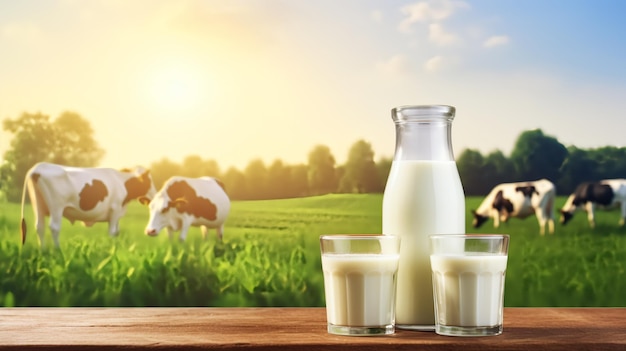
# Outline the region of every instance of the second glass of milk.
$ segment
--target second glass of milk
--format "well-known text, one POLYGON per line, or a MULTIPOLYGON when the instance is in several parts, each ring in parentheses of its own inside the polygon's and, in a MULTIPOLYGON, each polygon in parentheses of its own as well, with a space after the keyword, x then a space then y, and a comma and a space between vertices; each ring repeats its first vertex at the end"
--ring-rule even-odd
POLYGON ((431 249, 431 262, 435 311, 435 332, 441 335, 458 336, 479 336, 500 335, 503 330, 503 307, 505 275, 508 256, 509 235, 493 234, 462 234, 458 235, 430 235, 431 249))
POLYGON ((395 333, 395 306, 396 278, 399 260, 400 238, 396 236, 370 235, 322 235, 320 239, 322 264, 324 280, 328 330, 330 334, 349 335, 386 335, 395 333))

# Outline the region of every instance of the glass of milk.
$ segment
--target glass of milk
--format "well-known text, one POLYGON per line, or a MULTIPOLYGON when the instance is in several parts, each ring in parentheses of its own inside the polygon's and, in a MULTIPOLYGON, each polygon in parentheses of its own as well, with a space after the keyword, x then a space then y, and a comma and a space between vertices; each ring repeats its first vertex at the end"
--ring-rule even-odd
POLYGON ((361 336, 386 335, 395 333, 395 302, 400 243, 400 237, 385 235, 322 235, 320 239, 322 264, 324 280, 328 330, 330 334, 361 336))
POLYGON ((503 306, 505 277, 508 254, 509 236, 494 234, 448 234, 448 235, 430 235, 430 257, 432 273, 435 320, 435 330, 437 334, 452 336, 481 336, 500 335, 503 330, 503 306))

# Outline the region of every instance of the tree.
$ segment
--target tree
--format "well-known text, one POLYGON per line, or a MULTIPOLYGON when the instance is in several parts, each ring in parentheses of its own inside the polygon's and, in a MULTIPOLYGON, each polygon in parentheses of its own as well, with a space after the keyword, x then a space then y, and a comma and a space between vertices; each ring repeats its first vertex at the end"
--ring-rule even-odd
POLYGON ((381 189, 384 189, 390 172, 393 161, 393 158, 383 157, 376 164, 376 166, 381 184, 381 189))
POLYGON ((272 198, 285 198, 290 196, 291 180, 292 182, 291 173, 291 169, 285 165, 281 160, 277 159, 270 166, 268 170, 268 186, 269 196, 272 198))
POLYGON ((197 178, 205 175, 203 171, 203 161, 201 157, 197 155, 189 155, 183 159, 181 167, 181 175, 192 178, 197 178))
POLYGON ((605 179, 614 178, 622 178, 626 177, 626 147, 619 148, 614 146, 606 146, 598 148, 587 150, 591 159, 595 162, 596 166, 595 170, 596 174, 603 175, 597 179, 603 178, 605 179))
POLYGON ((598 168, 597 161, 592 159, 590 153, 572 146, 568 150, 568 156, 562 166, 561 171, 562 175, 557 185, 557 190, 565 194, 573 192, 578 184, 584 181, 600 180, 598 179, 603 177, 595 172, 598 168))
POLYGON ((484 190, 483 189, 484 173, 483 169, 484 165, 484 159, 482 155, 478 150, 470 149, 464 149, 456 161, 459 174, 463 185, 464 191, 466 195, 482 195, 484 190))
POLYGON ((496 185, 501 183, 510 182, 514 179, 516 179, 514 166, 509 158, 508 158, 499 150, 495 150, 487 155, 484 160, 483 175, 484 179, 481 194, 485 195, 496 185))
POLYGON ((326 194, 337 191, 337 179, 335 165, 335 159, 328 147, 323 145, 318 145, 308 154, 308 183, 310 191, 314 195, 326 194))
POLYGON ((247 199, 248 190, 248 186, 246 176, 240 171, 234 167, 230 167, 222 176, 222 180, 224 184, 226 193, 227 193, 231 200, 240 200, 247 199))
POLYGON ((182 174, 182 169, 181 165, 169 160, 168 158, 163 158, 157 162, 153 162, 150 167, 150 171, 152 176, 153 181, 157 189, 161 188, 164 183, 172 176, 182 174))
POLYGON ((308 168, 306 164, 299 164, 291 167, 291 171, 290 173, 291 177, 290 188, 289 193, 291 197, 299 197, 309 195, 308 174, 308 168))
POLYGON ((221 171, 219 165, 217 161, 213 159, 206 159, 208 160, 204 160, 202 167, 203 175, 206 176, 218 178, 222 177, 221 176, 221 171))
POLYGON ((3 128, 14 135, 9 147, 4 156, 4 163, 0 166, 1 170, 0 187, 10 201, 20 201, 25 174, 33 165, 39 162, 54 162, 72 166, 88 167, 97 165, 104 154, 93 137, 93 131, 90 126, 89 122, 76 113, 66 112, 59 116, 56 121, 51 122, 49 116, 39 113, 32 114, 26 113, 15 119, 4 119, 3 128))
POLYGON ((104 151, 98 145, 93 136, 94 132, 89 122, 76 113, 72 112, 63 112, 52 124, 53 131, 57 138, 52 141, 53 145, 53 149, 52 162, 60 164, 85 167, 92 167, 97 165, 104 155, 104 151))
POLYGON ((249 199, 264 199, 268 198, 269 191, 268 190, 268 170, 264 163, 261 159, 253 159, 244 170, 247 186, 247 194, 249 199))
POLYGON ((203 160, 200 156, 196 155, 190 155, 185 157, 182 163, 181 168, 181 174, 187 177, 196 178, 204 176, 219 178, 220 174, 219 166, 215 160, 203 160))
POLYGON ((345 166, 345 173, 341 179, 339 191, 344 192, 368 193, 377 192, 382 192, 383 188, 380 179, 379 173, 374 160, 374 153, 371 144, 363 140, 358 140, 350 149, 348 159, 345 166))
POLYGON ((4 187, 3 180, 8 179, 9 179, 9 176, 4 174, 8 171, 2 167, 0 167, 0 204, 7 201, 6 189, 4 189, 4 187))
POLYGON ((556 183, 560 176, 560 169, 567 156, 567 149, 554 137, 544 135, 541 129, 537 129, 523 132, 518 138, 511 154, 511 160, 519 177, 518 181, 536 180, 537 179, 546 178, 556 183))

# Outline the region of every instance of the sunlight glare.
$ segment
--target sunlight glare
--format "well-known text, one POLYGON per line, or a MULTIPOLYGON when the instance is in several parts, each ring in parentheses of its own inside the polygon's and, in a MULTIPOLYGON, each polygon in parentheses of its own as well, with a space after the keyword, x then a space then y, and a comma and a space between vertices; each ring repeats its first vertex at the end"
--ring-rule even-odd
POLYGON ((191 72, 182 68, 178 68, 163 71, 156 75, 152 85, 152 93, 155 104, 160 108, 177 111, 188 110, 197 107, 201 93, 201 83, 199 77, 191 72))

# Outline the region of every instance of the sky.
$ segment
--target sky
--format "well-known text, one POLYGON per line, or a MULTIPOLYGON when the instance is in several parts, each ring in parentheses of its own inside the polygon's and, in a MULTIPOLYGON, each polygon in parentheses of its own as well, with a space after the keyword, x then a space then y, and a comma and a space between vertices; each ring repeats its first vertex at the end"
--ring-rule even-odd
MULTIPOLYGON (((116 167, 147 166, 164 158, 180 163, 189 154, 216 160, 223 170, 232 167, 243 169, 253 159, 261 159, 268 165, 278 158, 288 164, 306 163, 310 151, 317 145, 328 146, 339 164, 346 161, 350 146, 361 139, 371 143, 376 159, 394 156, 395 132, 389 111, 399 105, 451 104, 457 111, 451 132, 456 156, 469 147, 485 154, 499 149, 508 156, 520 132, 539 128, 565 145, 586 148, 626 145, 626 20, 626 0, 557 1, 529 0, 431 0, 427 1, 309 0, 222 1, 218 0, 0 0, 0 120, 18 118, 23 112, 47 114, 52 120, 65 111, 75 111, 91 123, 96 141, 107 153, 99 166, 116 167)), ((10 146, 11 134, 0 130, 0 159, 10 146)))

